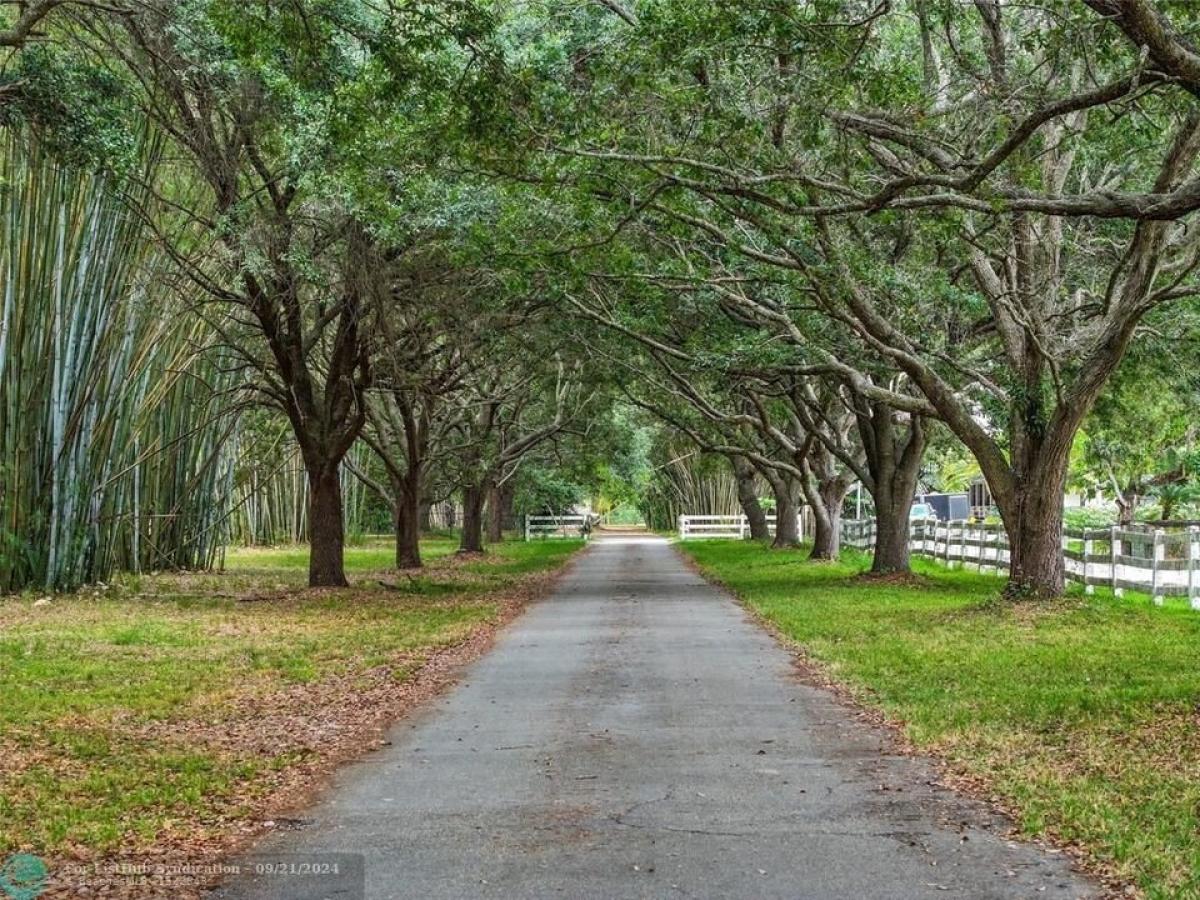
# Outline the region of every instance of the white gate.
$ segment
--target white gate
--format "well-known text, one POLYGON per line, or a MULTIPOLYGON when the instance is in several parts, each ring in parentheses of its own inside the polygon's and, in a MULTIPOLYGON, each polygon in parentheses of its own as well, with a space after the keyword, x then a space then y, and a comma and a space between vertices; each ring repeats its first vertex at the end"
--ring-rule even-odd
MULTIPOLYGON (((750 537, 749 519, 743 514, 738 515, 682 515, 678 517, 677 527, 680 540, 712 539, 744 539, 750 537)), ((797 527, 800 534, 807 534, 807 508, 797 515, 797 527)), ((776 516, 769 513, 766 517, 769 534, 775 535, 776 516)))
POLYGON ((528 541, 534 538, 577 538, 588 539, 592 517, 588 515, 563 515, 559 516, 547 515, 538 516, 525 515, 524 539, 528 541))

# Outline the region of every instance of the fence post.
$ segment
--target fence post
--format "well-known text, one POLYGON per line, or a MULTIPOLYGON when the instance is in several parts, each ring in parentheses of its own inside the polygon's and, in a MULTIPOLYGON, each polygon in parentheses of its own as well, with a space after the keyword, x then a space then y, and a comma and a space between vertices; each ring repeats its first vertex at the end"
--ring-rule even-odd
POLYGON ((1200 527, 1190 526, 1188 530, 1188 584, 1187 588, 1190 606, 1194 610, 1200 610, 1200 598, 1197 594, 1197 567, 1200 563, 1200 527))
POLYGON ((527 512, 524 517, 524 539, 527 543, 530 539, 530 517, 527 512))
POLYGON ((681 541, 686 539, 686 515, 680 514, 677 520, 677 530, 681 541))
POLYGON ((1084 583, 1084 592, 1089 595, 1094 593, 1094 587, 1089 580, 1090 570, 1090 565, 1089 560, 1093 550, 1093 540, 1091 536, 1091 532, 1085 530, 1083 542, 1082 578, 1084 583))
POLYGON ((960 568, 965 570, 967 566, 968 521, 964 519, 960 524, 960 568))
POLYGON ((1159 592, 1160 588, 1159 562, 1165 558, 1165 549, 1164 534, 1162 529, 1155 529, 1153 534, 1151 583, 1152 587, 1152 600, 1155 605, 1163 605, 1163 599, 1159 592))
POLYGON ((1110 544, 1111 574, 1112 588, 1114 596, 1119 597, 1123 596, 1123 588, 1118 586, 1118 560, 1120 544, 1118 536, 1119 526, 1112 526, 1110 530, 1110 544))

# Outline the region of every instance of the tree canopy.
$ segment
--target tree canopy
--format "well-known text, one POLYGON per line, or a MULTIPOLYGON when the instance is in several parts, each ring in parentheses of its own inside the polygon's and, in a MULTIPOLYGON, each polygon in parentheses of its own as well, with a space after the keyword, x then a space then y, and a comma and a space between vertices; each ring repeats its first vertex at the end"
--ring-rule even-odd
MULTIPOLYGON (((852 0, 702 4, 673 0, 594 0, 569 4, 464 0, 435 4, 342 0, 45 2, 3 5, 0 113, 12 175, 46 186, 69 176, 86 195, 59 228, 80 237, 120 209, 128 261, 146 275, 116 284, 92 321, 71 325, 66 310, 89 290, 69 273, 68 243, 45 245, 50 346, 73 346, 117 304, 181 329, 229 423, 199 470, 249 473, 206 494, 228 539, 241 504, 266 509, 260 493, 297 465, 304 474, 295 517, 311 541, 311 584, 342 585, 349 484, 396 529, 398 565, 420 565, 415 537, 441 503, 461 506, 462 549, 474 553, 511 526, 517 499, 534 507, 586 501, 661 511, 722 496, 757 523, 766 500, 778 513, 777 545, 794 545, 799 510, 812 521, 813 555, 837 557, 845 497, 861 484, 877 520, 876 570, 906 571, 911 498, 937 468, 979 469, 1010 539, 1012 591, 1054 595, 1063 589, 1063 493, 1072 485, 1113 499, 1126 521, 1144 496, 1166 517, 1188 510, 1196 464, 1194 327, 1200 246, 1191 220, 1200 206, 1200 58, 1189 38, 1199 23, 1193 5, 1129 0, 1028 4, 852 0), (692 490, 680 458, 720 489, 692 490)), ((54 409, 23 436, 58 461, 69 444, 55 386, 0 380, 0 407, 54 409)), ((22 516, 61 517, 64 498, 4 492, 6 541, 19 556, 22 516)), ((23 309, 34 301, 28 274, 9 266, 0 339, 0 377, 23 309)), ((181 422, 156 439, 132 426, 125 449, 137 468, 200 424, 181 422)), ((13 211, 6 223, 11 246, 37 247, 37 225, 13 211)), ((124 533, 112 565, 139 558, 148 533, 137 523, 124 533)), ((62 379, 86 380, 103 361, 62 352, 62 379)), ((122 492, 114 514, 142 522, 141 497, 122 492)), ((70 427, 101 413, 86 395, 70 427)))

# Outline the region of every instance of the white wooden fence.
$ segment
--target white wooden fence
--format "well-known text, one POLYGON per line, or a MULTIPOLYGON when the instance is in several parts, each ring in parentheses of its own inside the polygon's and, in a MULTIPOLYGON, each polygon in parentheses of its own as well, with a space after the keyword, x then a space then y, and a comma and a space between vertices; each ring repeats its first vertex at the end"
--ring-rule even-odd
MULTIPOLYGON (((1110 586, 1118 595, 1126 589, 1148 593, 1158 605, 1167 596, 1187 596, 1193 609, 1200 610, 1200 527, 1177 531, 1140 528, 1064 529, 1062 550, 1068 579, 1084 584, 1090 594, 1096 585, 1110 586)), ((973 567, 980 571, 1007 572, 1009 564, 1009 544, 1002 525, 964 521, 913 520, 910 530, 910 552, 944 562, 948 566, 973 567)), ((875 526, 874 520, 843 520, 842 544, 869 551, 874 546, 875 526)))
MULTIPOLYGON (((680 540, 711 539, 721 538, 730 539, 744 539, 750 536, 749 520, 745 515, 680 515, 676 524, 680 540)), ((797 526, 801 535, 808 534, 809 518, 806 509, 797 515, 797 526)), ((766 518, 768 530, 771 535, 775 534, 776 518, 775 514, 768 514, 766 518)))
POLYGON ((526 515, 524 525, 524 539, 528 541, 534 538, 579 538, 588 540, 592 516, 587 515, 526 515))

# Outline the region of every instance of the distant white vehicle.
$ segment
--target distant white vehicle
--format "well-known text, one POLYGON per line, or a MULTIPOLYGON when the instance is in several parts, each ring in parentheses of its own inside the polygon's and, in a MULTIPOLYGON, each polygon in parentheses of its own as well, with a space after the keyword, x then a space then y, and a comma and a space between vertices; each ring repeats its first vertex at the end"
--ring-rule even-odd
POLYGON ((931 505, 924 503, 913 503, 910 509, 910 520, 922 520, 926 519, 937 518, 936 514, 931 505))

